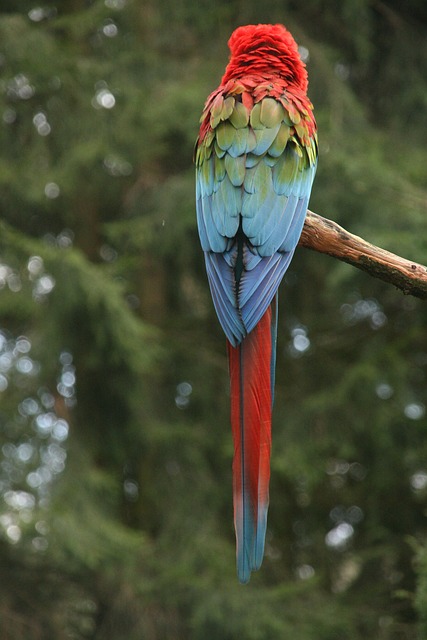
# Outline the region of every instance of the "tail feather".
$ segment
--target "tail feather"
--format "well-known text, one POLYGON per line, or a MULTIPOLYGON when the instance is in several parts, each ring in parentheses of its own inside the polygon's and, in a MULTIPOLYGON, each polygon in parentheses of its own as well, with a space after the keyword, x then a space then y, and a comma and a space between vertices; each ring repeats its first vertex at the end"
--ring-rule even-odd
POLYGON ((231 419, 234 443, 233 478, 234 517, 237 545, 237 570, 239 579, 243 584, 249 581, 251 570, 258 570, 263 560, 269 498, 270 461, 271 441, 271 422, 273 395, 277 320, 277 306, 275 298, 264 315, 256 326, 236 348, 228 343, 228 350, 231 386, 231 419))

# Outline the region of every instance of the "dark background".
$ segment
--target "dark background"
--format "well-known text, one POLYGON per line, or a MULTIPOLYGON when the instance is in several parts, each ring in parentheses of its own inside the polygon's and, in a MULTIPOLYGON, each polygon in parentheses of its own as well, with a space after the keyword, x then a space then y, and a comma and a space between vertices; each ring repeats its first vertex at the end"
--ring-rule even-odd
POLYGON ((281 288, 270 510, 265 562, 246 588, 237 584, 232 514, 228 376, 224 340, 212 308, 195 224, 193 146, 205 97, 218 85, 228 58, 227 39, 234 28, 245 23, 282 22, 293 32, 307 61, 312 99, 319 127, 320 157, 310 208, 376 244, 421 263, 426 261, 427 4, 423 1, 325 0, 199 0, 66 0, 39 4, 2 0, 0 7, 0 633, 2 640, 131 640, 184 639, 408 640, 427 638, 427 393, 427 305, 336 260, 300 248, 281 288))

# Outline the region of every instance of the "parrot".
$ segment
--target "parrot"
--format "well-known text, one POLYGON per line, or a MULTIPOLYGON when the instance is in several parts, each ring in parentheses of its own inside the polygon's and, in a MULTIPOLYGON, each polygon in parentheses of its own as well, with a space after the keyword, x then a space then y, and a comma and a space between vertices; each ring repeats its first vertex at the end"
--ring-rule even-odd
POLYGON ((205 260, 206 271, 214 308, 226 337, 230 382, 231 424, 234 444, 232 471, 237 574, 240 583, 248 583, 252 572, 260 568, 264 554, 269 496, 272 412, 274 396, 278 310, 278 287, 290 264, 304 224, 318 157, 317 128, 311 102, 307 96, 308 74, 292 34, 281 24, 243 25, 234 30, 228 42, 230 57, 219 86, 206 100, 194 153, 196 172, 196 210, 198 233, 205 260))

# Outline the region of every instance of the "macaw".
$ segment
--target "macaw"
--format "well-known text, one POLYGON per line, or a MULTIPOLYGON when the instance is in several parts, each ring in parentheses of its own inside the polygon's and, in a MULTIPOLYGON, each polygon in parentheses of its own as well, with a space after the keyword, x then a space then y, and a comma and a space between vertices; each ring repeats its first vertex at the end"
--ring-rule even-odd
POLYGON ((307 96, 308 76, 295 41, 285 26, 260 24, 238 27, 229 38, 230 58, 219 86, 207 99, 195 148, 197 224, 213 302, 219 321, 226 336, 231 390, 231 421, 234 444, 233 475, 233 492, 237 571, 240 582, 247 583, 253 570, 258 570, 263 560, 269 498, 271 426, 275 370, 277 326, 277 293, 279 285, 290 263, 303 227, 317 163, 317 131, 312 105, 307 96))

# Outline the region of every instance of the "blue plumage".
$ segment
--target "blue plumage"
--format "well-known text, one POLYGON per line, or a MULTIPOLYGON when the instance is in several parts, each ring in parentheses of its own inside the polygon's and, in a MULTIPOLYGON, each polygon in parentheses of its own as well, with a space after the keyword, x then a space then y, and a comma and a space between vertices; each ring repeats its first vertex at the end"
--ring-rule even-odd
MULTIPOLYGON (((267 97, 269 112, 264 108, 264 121, 277 117, 282 118, 271 126, 263 124, 263 99, 254 106, 257 111, 245 127, 235 128, 232 123, 234 110, 226 120, 220 120, 204 149, 202 140, 200 149, 206 152, 199 156, 196 181, 197 216, 201 243, 206 255, 207 272, 216 311, 224 331, 232 344, 238 344, 258 322, 276 294, 280 282, 289 265, 303 226, 316 167, 317 144, 314 136, 304 145, 290 126, 286 109, 277 100, 278 109, 272 109, 273 98, 267 97), (235 273, 236 265, 240 274, 237 282, 235 273)), ((241 117, 243 105, 237 101, 238 109, 241 117)))

